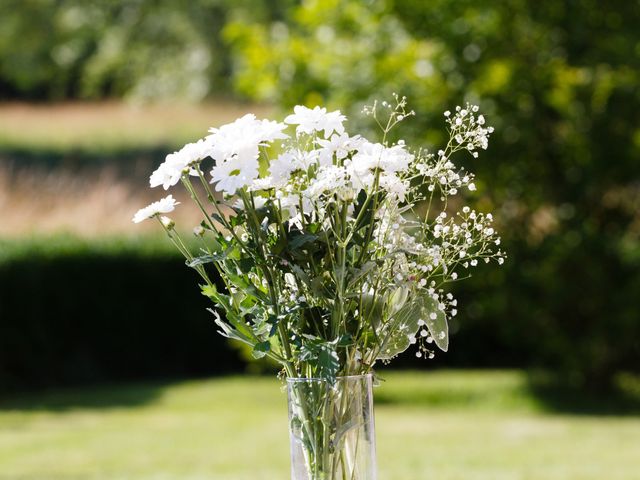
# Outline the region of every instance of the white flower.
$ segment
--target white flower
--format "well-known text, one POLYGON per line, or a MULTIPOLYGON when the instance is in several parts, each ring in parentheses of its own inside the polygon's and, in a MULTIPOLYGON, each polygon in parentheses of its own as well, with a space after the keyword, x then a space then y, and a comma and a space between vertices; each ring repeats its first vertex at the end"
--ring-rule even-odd
POLYGON ((160 216, 160 220, 163 226, 169 230, 173 229, 175 226, 175 222, 170 218, 166 216, 160 216))
POLYGON ((257 120, 254 114, 247 114, 234 122, 215 128, 210 129, 211 134, 205 139, 209 147, 208 154, 216 161, 216 165, 211 172, 212 178, 211 183, 217 183, 216 190, 232 194, 238 189, 249 185, 258 177, 258 164, 259 148, 274 140, 289 138, 282 131, 287 128, 285 124, 267 120, 257 120))
POLYGON ((172 195, 168 195, 168 196, 141 209, 135 214, 132 220, 135 223, 139 223, 147 219, 158 215, 162 213, 168 213, 174 210, 176 205, 180 202, 176 202, 172 195))
POLYGON ((296 132, 299 134, 303 133, 312 135, 315 132, 324 131, 324 137, 328 139, 334 131, 340 135, 345 132, 342 123, 347 118, 338 111, 327 112, 326 108, 322 108, 317 105, 314 109, 310 109, 304 106, 298 105, 294 107, 294 113, 287 116, 284 120, 285 123, 297 125, 296 132))
POLYGON ((182 172, 185 167, 181 157, 180 158, 176 152, 168 155, 165 160, 150 176, 149 183, 152 188, 161 185, 166 190, 171 186, 175 185, 180 179, 182 175, 182 172))
MULTIPOLYGON (((268 199, 262 196, 253 196, 253 206, 254 206, 256 210, 262 208, 266 204, 267 200, 268 199)), ((243 201, 241 200, 243 199, 238 199, 233 205, 236 209, 240 210, 244 210, 245 206, 243 201)))
POLYGON ((325 193, 336 193, 340 199, 344 201, 352 200, 356 194, 348 178, 347 170, 343 167, 333 165, 321 166, 315 178, 311 181, 309 186, 304 193, 305 197, 309 199, 315 203, 321 195, 325 193))
POLYGON ((247 157, 245 158, 233 158, 218 165, 214 166, 210 173, 212 177, 211 183, 215 183, 215 190, 224 192, 229 195, 233 195, 237 190, 249 185, 257 178, 259 173, 258 168, 259 166, 257 158, 247 157))
POLYGON ((358 173, 360 176, 376 168, 380 167, 380 160, 384 146, 378 143, 372 143, 367 141, 362 143, 358 149, 358 151, 353 157, 350 165, 354 172, 358 173))
POLYGON ((283 153, 271 162, 269 172, 273 180, 273 186, 280 186, 287 182, 292 172, 299 170, 307 171, 311 165, 318 162, 318 150, 307 151, 295 149, 291 149, 283 153))
POLYGON ((345 159, 352 150, 357 150, 364 140, 363 138, 358 135, 351 137, 348 134, 344 133, 342 134, 333 134, 330 139, 318 139, 317 142, 320 147, 319 152, 319 159, 320 165, 327 165, 332 164, 334 155, 339 160, 345 159))
POLYGON ((355 171, 362 175, 367 171, 379 168, 391 173, 395 173, 399 171, 404 171, 409 167, 409 163, 413 160, 414 156, 404 150, 404 144, 399 144, 388 148, 379 143, 373 143, 365 141, 359 145, 358 151, 353 157, 352 165, 355 171))
POLYGON ((180 179, 184 172, 188 169, 191 175, 197 175, 197 172, 191 167, 208 156, 209 146, 205 140, 201 139, 194 143, 188 143, 178 151, 167 155, 164 162, 154 171, 150 177, 149 183, 152 188, 161 185, 166 190, 171 186, 175 185, 180 179))
POLYGON ((403 181, 399 178, 393 173, 386 173, 386 172, 380 175, 379 182, 380 187, 385 190, 394 198, 403 203, 406 194, 408 190, 408 182, 403 181))
POLYGON ((294 155, 292 151, 286 151, 280 155, 270 163, 269 173, 273 180, 273 185, 280 185, 284 183, 288 180, 290 175, 295 169, 294 155))
POLYGON ((249 190, 252 191, 268 190, 274 188, 274 181, 272 177, 268 176, 267 177, 259 178, 254 179, 253 183, 250 185, 249 190))
POLYGON ((281 132, 288 127, 285 124, 273 121, 265 120, 257 120, 254 114, 248 114, 233 122, 222 126, 218 128, 212 128, 208 131, 212 134, 208 136, 205 139, 209 146, 209 153, 218 163, 227 160, 241 152, 258 152, 258 147, 266 145, 276 139, 285 139, 289 136, 281 132))
POLYGON ((409 163, 414 159, 413 155, 405 151, 403 143, 387 148, 383 148, 380 160, 381 168, 388 172, 394 173, 400 171, 405 171, 409 167, 409 163))

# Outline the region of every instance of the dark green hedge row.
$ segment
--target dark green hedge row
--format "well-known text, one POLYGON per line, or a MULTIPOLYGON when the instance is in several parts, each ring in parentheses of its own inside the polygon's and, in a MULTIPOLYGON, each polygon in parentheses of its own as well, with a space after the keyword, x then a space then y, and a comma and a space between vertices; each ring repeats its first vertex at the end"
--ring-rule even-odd
MULTIPOLYGON (((123 239, 98 242, 81 241, 62 237, 18 242, 0 242, 0 390, 41 388, 49 386, 136 379, 221 374, 245 369, 247 365, 237 347, 218 335, 210 313, 206 311, 209 301, 199 293, 196 276, 171 249, 165 239, 132 241, 123 239)), ((526 364, 512 347, 486 348, 497 341, 496 332, 473 328, 473 322, 455 336, 452 352, 428 363, 408 353, 394 362, 394 366, 430 367, 439 365, 508 366, 526 364)))
POLYGON ((198 291, 195 274, 176 256, 153 252, 142 255, 127 252, 83 250, 55 255, 48 251, 19 255, 12 259, 0 260, 0 389, 31 388, 112 380, 218 374, 243 368, 237 353, 216 331, 211 314, 206 311, 207 301, 198 291))
MULTIPOLYGON (((210 375, 241 371, 248 366, 238 349, 216 333, 207 298, 199 294, 198 279, 163 238, 93 242, 60 238, 9 243, 0 241, 0 391, 109 381, 210 375)), ((584 245, 572 261, 558 263, 548 260, 545 248, 536 256, 525 256, 510 246, 514 254, 502 269, 486 268, 459 289, 460 313, 451 324, 452 335, 451 350, 432 361, 419 360, 409 351, 392 363, 394 367, 429 368, 446 367, 552 367, 578 386, 604 386, 619 371, 640 372, 640 324, 637 320, 637 298, 628 294, 640 287, 635 269, 622 267, 614 255, 600 249, 607 245, 584 245), (593 256, 607 257, 607 270, 582 271, 578 262, 587 249, 593 256)))

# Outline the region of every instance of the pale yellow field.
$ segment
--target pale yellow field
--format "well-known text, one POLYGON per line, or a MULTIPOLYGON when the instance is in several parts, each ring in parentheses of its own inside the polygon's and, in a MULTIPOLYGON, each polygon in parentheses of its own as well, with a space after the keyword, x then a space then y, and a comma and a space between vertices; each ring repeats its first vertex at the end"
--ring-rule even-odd
POLYGON ((231 121, 248 112, 252 112, 259 116, 269 115, 272 111, 271 107, 233 102, 222 99, 215 102, 199 104, 173 104, 169 103, 140 105, 119 102, 41 104, 15 103, 0 103, 0 148, 41 149, 62 151, 73 150, 84 150, 94 152, 98 150, 116 151, 128 148, 138 149, 158 145, 178 145, 204 136, 209 128, 231 121))
POLYGON ((0 104, 0 237, 9 238, 65 233, 88 238, 103 236, 134 236, 152 231, 159 226, 148 223, 134 226, 130 220, 137 209, 170 193, 184 204, 173 215, 185 233, 201 221, 201 216, 179 187, 167 193, 161 188, 150 190, 145 183, 153 165, 162 162, 165 154, 187 142, 196 140, 207 134, 209 128, 231 121, 248 112, 267 117, 272 111, 269 107, 221 101, 199 105, 135 105, 113 102, 42 105, 34 104, 0 104), (136 163, 136 151, 159 150, 142 167, 136 163), (47 158, 74 159, 54 168, 47 167, 47 158), (41 155, 45 161, 25 165, 24 155, 41 155), (91 165, 95 157, 103 158, 101 165, 91 165), (126 163, 131 162, 131 175, 127 173, 126 163))

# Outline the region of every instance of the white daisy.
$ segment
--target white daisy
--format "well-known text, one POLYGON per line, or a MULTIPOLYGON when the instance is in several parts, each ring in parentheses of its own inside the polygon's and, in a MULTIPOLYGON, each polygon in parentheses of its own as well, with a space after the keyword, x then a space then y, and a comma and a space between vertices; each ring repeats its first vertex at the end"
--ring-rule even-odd
MULTIPOLYGON (((162 185, 165 190, 174 185, 179 181, 184 171, 208 156, 209 146, 205 140, 201 139, 194 143, 188 143, 183 148, 176 152, 167 155, 164 162, 154 171, 150 177, 149 181, 151 188, 162 185)), ((196 170, 190 169, 189 173, 193 175, 197 175, 196 170)))
POLYGON ((319 155, 319 151, 315 150, 308 151, 293 149, 283 153, 271 162, 269 172, 273 180, 274 186, 279 186, 287 182, 292 172, 299 170, 307 171, 310 166, 318 162, 319 155))
POLYGON ((258 163, 257 158, 247 158, 241 159, 237 158, 233 158, 228 161, 223 162, 213 167, 210 173, 212 177, 211 183, 215 183, 215 190, 224 192, 229 195, 233 195, 237 190, 251 184, 258 176, 258 163))
POLYGON ((320 147, 319 152, 319 161, 322 166, 332 164, 334 155, 339 160, 346 158, 351 151, 357 150, 362 143, 364 139, 358 135, 351 137, 348 134, 344 133, 342 134, 334 134, 328 139, 318 139, 317 142, 320 147))
POLYGON ((266 120, 257 120, 254 114, 248 114, 233 122, 222 126, 218 128, 212 128, 208 131, 212 134, 207 136, 206 140, 209 146, 209 154, 218 162, 226 161, 241 151, 258 151, 260 146, 264 146, 276 139, 285 139, 289 136, 282 132, 288 126, 278 122, 266 120))
POLYGON ((162 213, 168 213, 174 210, 175 206, 179 204, 170 194, 168 196, 141 209, 135 214, 132 220, 135 223, 139 223, 147 219, 158 215, 162 213))
POLYGON ((290 124, 297 125, 296 130, 297 133, 313 134, 315 132, 324 131, 324 137, 328 139, 334 131, 340 135, 344 133, 344 127, 342 124, 346 117, 341 114, 339 110, 331 112, 327 112, 326 108, 322 108, 317 106, 312 109, 300 105, 294 106, 294 113, 286 117, 284 122, 290 124))
POLYGON ((210 129, 211 135, 207 136, 206 140, 209 146, 208 153, 217 162, 211 172, 212 178, 211 183, 216 183, 215 190, 233 194, 238 189, 250 185, 258 176, 258 164, 259 148, 274 140, 289 138, 282 131, 288 127, 284 124, 267 120, 257 120, 254 114, 247 114, 234 122, 220 127, 210 129))

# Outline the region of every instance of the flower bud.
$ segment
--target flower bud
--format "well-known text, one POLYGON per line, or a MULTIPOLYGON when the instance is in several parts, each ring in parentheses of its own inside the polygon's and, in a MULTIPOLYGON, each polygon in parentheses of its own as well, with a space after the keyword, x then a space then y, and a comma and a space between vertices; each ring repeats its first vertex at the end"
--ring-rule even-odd
POLYGON ((162 216, 161 215, 160 220, 163 226, 168 230, 172 230, 175 226, 175 222, 170 218, 166 216, 162 216))

